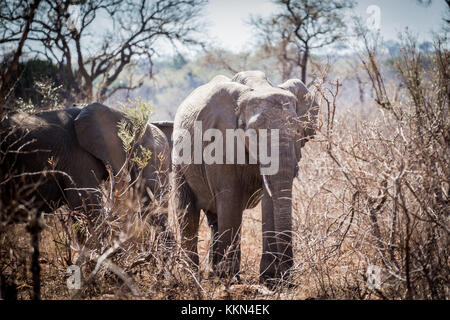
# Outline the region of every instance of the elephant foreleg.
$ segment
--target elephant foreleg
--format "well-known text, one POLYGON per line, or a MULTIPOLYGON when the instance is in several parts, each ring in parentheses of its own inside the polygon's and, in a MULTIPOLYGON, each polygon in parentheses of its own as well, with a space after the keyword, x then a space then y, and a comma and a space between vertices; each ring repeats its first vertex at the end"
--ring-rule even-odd
POLYGON ((219 263, 217 267, 220 276, 232 277, 235 276, 239 278, 240 261, 241 257, 240 244, 240 236, 243 210, 242 206, 242 202, 240 198, 240 194, 234 189, 233 191, 225 192, 225 194, 230 193, 230 197, 226 196, 222 197, 217 201, 218 231, 217 250, 219 263))
POLYGON ((209 259, 211 267, 214 273, 216 272, 217 264, 219 263, 219 259, 218 250, 219 250, 218 243, 218 234, 219 236, 218 229, 218 223, 217 214, 214 213, 210 211, 206 211, 207 220, 211 230, 210 246, 209 259))
POLYGON ((275 230, 274 221, 274 212, 272 198, 268 195, 267 190, 264 189, 262 200, 262 245, 263 249, 260 264, 260 281, 263 282, 276 277, 276 267, 279 263, 279 258, 277 254, 277 246, 276 239, 274 231, 275 230))

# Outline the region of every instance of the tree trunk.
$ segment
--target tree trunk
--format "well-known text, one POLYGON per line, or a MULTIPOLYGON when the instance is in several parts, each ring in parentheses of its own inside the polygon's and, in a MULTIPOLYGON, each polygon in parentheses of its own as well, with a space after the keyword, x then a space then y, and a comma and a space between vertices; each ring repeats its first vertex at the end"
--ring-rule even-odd
POLYGON ((36 211, 31 213, 30 222, 27 228, 31 238, 31 245, 32 251, 30 265, 30 270, 32 275, 33 285, 33 300, 41 300, 41 285, 40 276, 41 270, 40 263, 39 258, 40 260, 39 240, 42 229, 39 213, 36 211))
POLYGON ((301 79, 303 83, 306 83, 307 65, 309 57, 309 49, 307 46, 303 55, 301 69, 301 79))
POLYGON ((23 18, 27 20, 22 35, 20 39, 15 53, 12 60, 3 77, 0 89, 0 115, 2 114, 4 109, 4 105, 7 99, 8 93, 10 86, 11 78, 13 74, 17 69, 20 58, 22 54, 22 50, 25 42, 28 37, 32 22, 33 22, 36 10, 40 4, 41 0, 34 0, 30 6, 28 10, 29 12, 23 18))

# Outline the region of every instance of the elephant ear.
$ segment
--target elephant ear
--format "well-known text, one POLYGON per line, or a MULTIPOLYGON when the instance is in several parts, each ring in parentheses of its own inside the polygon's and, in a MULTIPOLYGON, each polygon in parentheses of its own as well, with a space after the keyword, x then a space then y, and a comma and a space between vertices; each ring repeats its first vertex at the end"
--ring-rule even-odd
POLYGON ((160 130, 163 132, 166 137, 167 138, 170 149, 171 150, 173 146, 172 136, 173 132, 174 122, 172 121, 154 121, 150 123, 155 126, 160 130))
POLYGON ((97 103, 93 103, 83 108, 74 121, 75 130, 78 142, 84 149, 107 165, 111 166, 114 174, 117 174, 124 164, 126 156, 122 146, 122 142, 118 135, 118 123, 124 118, 121 112, 101 104, 97 103))
POLYGON ((158 154, 155 155, 158 155, 160 151, 164 156, 164 160, 165 158, 168 162, 167 166, 170 171, 172 165, 171 156, 171 152, 173 148, 173 137, 174 121, 154 121, 149 124, 144 136, 143 140, 143 144, 148 144, 148 146, 143 145, 148 149, 153 150, 158 154), (165 149, 161 150, 155 150, 159 145, 163 145, 165 149), (164 136, 167 141, 161 141, 164 136), (153 134, 150 140, 149 133, 153 134), (160 141, 157 142, 156 143, 155 139, 160 141), (150 141, 153 144, 149 144, 150 141))
POLYGON ((226 129, 235 129, 239 127, 238 123, 239 115, 244 103, 243 100, 244 95, 253 90, 249 87, 238 83, 227 81, 225 82, 215 83, 211 91, 212 93, 207 100, 205 106, 199 114, 197 120, 202 121, 203 130, 210 128, 220 129, 224 134, 226 129))
POLYGON ((297 98, 297 102, 296 111, 299 118, 302 124, 302 129, 304 137, 308 139, 313 137, 315 133, 316 128, 316 124, 319 108, 319 106, 311 95, 308 89, 300 79, 290 79, 285 82, 279 86, 279 88, 290 91, 297 98))
MULTIPOLYGON (((205 105, 199 113, 196 120, 201 121, 203 133, 208 129, 216 129, 221 131, 222 137, 226 137, 226 129, 236 129, 244 126, 244 124, 239 120, 241 112, 245 106, 247 93, 251 92, 253 89, 245 85, 229 81, 223 81, 225 82, 213 83, 211 88, 207 91, 211 92, 205 102, 205 105)), ((223 149, 224 163, 226 162, 226 149, 223 149)), ((246 145, 246 141, 241 141, 246 145)), ((235 157, 237 157, 237 153, 235 151, 235 157)))

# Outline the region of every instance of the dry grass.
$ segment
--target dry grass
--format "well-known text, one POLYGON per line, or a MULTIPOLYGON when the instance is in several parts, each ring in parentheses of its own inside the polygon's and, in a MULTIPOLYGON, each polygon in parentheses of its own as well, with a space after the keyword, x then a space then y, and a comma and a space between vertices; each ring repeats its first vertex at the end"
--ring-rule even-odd
MULTIPOLYGON (((237 284, 227 280, 210 278, 208 269, 209 231, 204 214, 201 219, 199 249, 201 267, 199 272, 192 270, 179 243, 179 232, 175 217, 169 211, 168 226, 174 239, 154 222, 167 213, 168 196, 155 200, 147 215, 142 209, 142 198, 131 191, 116 199, 109 183, 104 185, 105 205, 102 213, 94 218, 87 214, 75 214, 63 208, 44 219, 47 226, 41 234, 42 299, 84 298, 89 299, 356 299, 449 299, 449 179, 450 175, 449 144, 449 72, 450 58, 448 50, 437 45, 435 54, 429 57, 431 66, 426 71, 413 43, 405 48, 398 68, 402 86, 385 85, 373 48, 367 47, 367 55, 362 58, 377 95, 372 114, 364 118, 336 109, 335 90, 328 91, 321 84, 317 85, 318 94, 322 97, 322 124, 315 139, 305 145, 300 166, 300 179, 295 179, 293 188, 294 264, 290 288, 279 287, 271 291, 258 284, 259 261, 261 253, 261 207, 245 211, 242 229, 242 283, 237 284), (81 265, 84 278, 82 289, 76 292, 68 290, 66 268, 73 264, 81 265), (371 264, 380 268, 380 287, 371 288, 367 284, 367 270, 371 264), (76 237, 81 227, 84 237, 76 237)), ((2 274, 14 274, 19 298, 28 299, 32 297, 32 283, 29 268, 29 235, 24 225, 13 225, 3 229, 0 246, 2 274)))

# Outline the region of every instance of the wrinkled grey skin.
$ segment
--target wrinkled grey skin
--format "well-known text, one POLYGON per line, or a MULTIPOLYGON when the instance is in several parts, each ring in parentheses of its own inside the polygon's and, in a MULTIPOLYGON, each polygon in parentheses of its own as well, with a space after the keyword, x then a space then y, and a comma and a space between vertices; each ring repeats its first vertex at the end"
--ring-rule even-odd
MULTIPOLYGON (((173 144, 172 136, 173 130, 173 121, 152 121, 151 124, 155 126, 163 132, 166 137, 168 141, 170 150, 172 150, 173 144)), ((170 160, 170 171, 172 166, 171 162, 171 158, 170 160)))
MULTIPOLYGON (((23 202, 29 201, 38 211, 49 212, 67 203, 71 209, 77 209, 85 205, 89 210, 98 208, 100 194, 93 189, 99 187, 100 182, 108 177, 106 166, 110 166, 114 175, 118 173, 125 161, 125 153, 122 146, 122 142, 118 136, 118 122, 125 118, 123 113, 95 102, 83 108, 71 108, 34 114, 12 113, 3 120, 0 127, 1 159, 0 171, 2 175, 0 181, 7 181, 1 185, 1 199, 4 212, 16 207, 13 202, 18 198, 23 202), (40 174, 32 174, 52 169, 51 162, 55 163, 54 173, 40 174), (25 177, 13 177, 27 173, 25 177)), ((163 132, 153 125, 148 124, 144 137, 137 143, 153 151, 148 165, 142 171, 142 184, 155 193, 160 191, 159 182, 166 183, 170 162, 170 151, 167 139, 163 132), (158 157, 159 153, 164 157, 162 162, 158 157)), ((21 215, 28 213, 15 211, 6 216, 13 221, 21 221, 21 215)), ((130 176, 132 180, 137 176, 137 172, 131 172, 130 176)))
POLYGON ((174 177, 175 200, 182 230, 182 245, 190 253, 190 257, 194 264, 198 265, 197 242, 200 209, 206 213, 211 230, 212 242, 210 259, 215 272, 220 275, 238 275, 240 260, 240 231, 243 209, 255 207, 261 198, 262 210, 263 249, 260 265, 260 280, 281 279, 288 275, 293 263, 291 210, 292 183, 301 154, 301 149, 307 140, 313 136, 318 107, 312 98, 305 96, 309 91, 299 79, 292 79, 275 88, 267 79, 264 73, 259 71, 245 71, 237 74, 231 79, 224 76, 218 76, 206 84, 193 91, 182 103, 176 113, 174 124, 174 146, 181 143, 181 137, 177 137, 177 130, 186 129, 193 135, 193 121, 202 121, 203 132, 210 128, 220 129, 225 137, 225 129, 279 129, 280 144, 279 151, 280 166, 278 173, 266 177, 266 184, 261 174, 260 164, 189 164, 173 165, 174 177))

